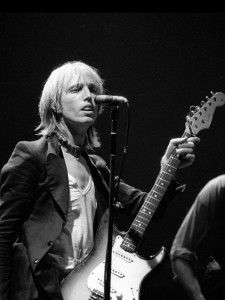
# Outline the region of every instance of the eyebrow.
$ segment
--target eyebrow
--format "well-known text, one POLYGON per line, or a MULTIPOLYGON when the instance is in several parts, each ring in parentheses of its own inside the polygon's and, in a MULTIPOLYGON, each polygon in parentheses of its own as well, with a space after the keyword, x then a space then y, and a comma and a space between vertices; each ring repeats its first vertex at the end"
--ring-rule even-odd
MULTIPOLYGON (((86 85, 86 83, 85 84, 80 82, 81 83, 77 82, 79 83, 72 84, 72 85, 68 87, 68 91, 69 90, 75 87, 77 88, 78 87, 86 85)), ((88 87, 94 87, 99 88, 98 84, 95 83, 95 82, 91 82, 87 84, 88 87)))

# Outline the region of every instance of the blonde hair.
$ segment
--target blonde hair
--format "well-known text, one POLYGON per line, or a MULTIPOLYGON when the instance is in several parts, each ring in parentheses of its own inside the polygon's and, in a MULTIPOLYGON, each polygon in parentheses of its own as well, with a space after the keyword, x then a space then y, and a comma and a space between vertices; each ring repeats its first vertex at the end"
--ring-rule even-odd
MULTIPOLYGON (((97 69, 81 61, 68 61, 53 70, 44 85, 40 99, 39 104, 39 115, 41 120, 40 123, 35 130, 38 131, 38 135, 49 136, 55 132, 60 132, 65 138, 69 138, 67 132, 62 122, 61 113, 61 97, 65 84, 70 80, 71 76, 75 77, 78 81, 81 76, 87 75, 91 77, 94 82, 96 89, 96 94, 102 94, 104 90, 103 85, 104 81, 100 76, 97 69)), ((101 146, 100 145, 96 129, 92 126, 88 129, 86 137, 85 144, 86 148, 91 149, 101 146)))

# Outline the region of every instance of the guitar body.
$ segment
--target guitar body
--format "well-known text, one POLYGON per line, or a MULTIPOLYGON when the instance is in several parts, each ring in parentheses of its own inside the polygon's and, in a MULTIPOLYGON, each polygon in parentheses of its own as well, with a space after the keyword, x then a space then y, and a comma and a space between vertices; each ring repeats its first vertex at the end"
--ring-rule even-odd
MULTIPOLYGON (((62 282, 61 289, 64 300, 86 300, 90 299, 91 295, 101 296, 103 300, 104 288, 104 278, 105 258, 107 245, 108 223, 108 211, 106 211, 101 220, 96 237, 95 245, 88 257, 87 257, 75 268, 71 272, 62 282)), ((122 300, 138 300, 140 296, 140 290, 141 284, 146 275, 162 261, 165 255, 165 251, 164 247, 155 255, 151 259, 147 260, 134 253, 130 253, 124 250, 120 246, 123 240, 123 238, 119 232, 119 231, 114 230, 114 242, 112 250, 111 281, 111 299, 116 300, 117 299, 116 295, 122 294, 122 300)))

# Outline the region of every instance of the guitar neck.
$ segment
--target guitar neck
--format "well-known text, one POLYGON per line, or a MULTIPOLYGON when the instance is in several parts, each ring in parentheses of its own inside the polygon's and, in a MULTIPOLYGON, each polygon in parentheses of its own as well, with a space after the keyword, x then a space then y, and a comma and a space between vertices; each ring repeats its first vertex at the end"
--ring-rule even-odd
MULTIPOLYGON (((181 162, 177 156, 175 149, 170 156, 167 164, 162 166, 160 171, 152 188, 146 197, 138 213, 125 236, 123 241, 121 245, 121 248, 128 252, 135 252, 148 225, 152 218, 162 199, 166 192, 166 191, 175 175, 178 168, 181 162)), ((186 131, 182 136, 191 136, 186 131)))

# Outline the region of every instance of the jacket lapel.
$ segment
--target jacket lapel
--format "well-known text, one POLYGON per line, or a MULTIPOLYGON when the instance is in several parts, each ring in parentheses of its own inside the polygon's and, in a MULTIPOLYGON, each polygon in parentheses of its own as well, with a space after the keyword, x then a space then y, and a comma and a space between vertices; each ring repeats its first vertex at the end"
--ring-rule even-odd
POLYGON ((60 147, 58 145, 54 145, 54 141, 49 140, 48 143, 48 147, 46 159, 46 167, 49 187, 53 197, 60 209, 62 210, 64 219, 67 214, 68 210, 69 196, 69 187, 67 171, 65 163, 63 158, 62 155, 60 147))
MULTIPOLYGON (((63 219, 67 214, 68 210, 69 196, 69 186, 67 170, 66 166, 60 147, 54 139, 48 139, 48 146, 46 160, 46 165, 48 180, 49 187, 53 197, 55 201, 63 213, 63 219)), ((94 181, 96 186, 101 193, 105 201, 98 201, 98 208, 102 207, 103 212, 108 205, 109 188, 108 185, 101 173, 98 169, 94 160, 85 152, 84 155, 89 166, 94 181)))
POLYGON ((96 184, 97 184, 104 194, 108 195, 109 191, 109 187, 107 181, 101 173, 96 164, 95 160, 85 152, 83 154, 87 162, 91 173, 94 179, 95 181, 96 179, 96 184))

